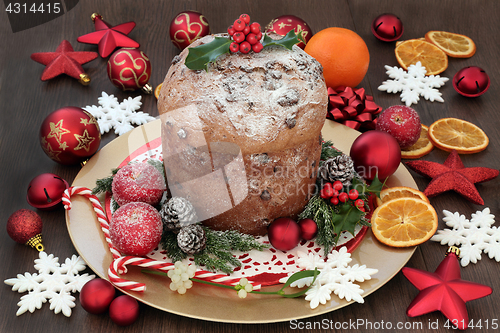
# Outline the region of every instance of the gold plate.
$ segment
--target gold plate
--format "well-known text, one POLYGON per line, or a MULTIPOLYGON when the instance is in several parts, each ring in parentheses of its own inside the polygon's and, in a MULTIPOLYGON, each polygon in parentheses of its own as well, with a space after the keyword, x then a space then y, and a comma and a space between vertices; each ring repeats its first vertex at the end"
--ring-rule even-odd
MULTIPOLYGON (((341 308, 354 302, 347 302, 332 294, 332 300, 325 305, 320 305, 312 311, 303 297, 290 299, 273 296, 250 294, 244 299, 239 299, 235 291, 204 285, 196 284, 183 296, 169 290, 170 280, 166 277, 141 273, 138 267, 129 267, 128 273, 123 277, 128 280, 146 283, 146 292, 125 292, 143 303, 174 314, 211 321, 239 323, 267 323, 312 317, 341 308)), ((77 195, 72 198, 72 209, 66 212, 67 227, 72 241, 79 254, 99 277, 107 279, 107 271, 112 261, 112 257, 91 204, 86 198, 77 195)), ((132 153, 142 146, 160 137, 160 121, 156 120, 133 130, 112 141, 91 158, 77 175, 72 185, 93 188, 97 179, 108 177, 112 169, 116 167, 132 153)), ((372 276, 372 279, 359 284, 364 291, 363 296, 367 296, 388 282, 408 262, 416 248, 392 248, 379 243, 369 230, 363 241, 353 252, 351 265, 362 264, 378 269, 378 273, 372 276)), ((322 131, 324 140, 331 140, 337 148, 348 154, 353 141, 360 133, 350 128, 327 119, 322 131)), ((401 163, 399 169, 387 181, 388 186, 406 186, 419 189, 409 173, 401 163)), ((266 287, 270 290, 277 287, 266 287)))

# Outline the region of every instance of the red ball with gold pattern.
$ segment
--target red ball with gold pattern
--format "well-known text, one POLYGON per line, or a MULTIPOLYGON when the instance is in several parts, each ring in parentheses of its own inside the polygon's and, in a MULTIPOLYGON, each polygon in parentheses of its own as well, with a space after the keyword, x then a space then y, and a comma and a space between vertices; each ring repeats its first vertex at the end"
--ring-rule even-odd
POLYGON ((298 37, 304 41, 296 45, 303 49, 311 37, 312 37, 313 33, 309 25, 305 21, 298 17, 293 15, 284 15, 274 19, 266 26, 265 31, 267 33, 274 32, 284 37, 290 30, 294 29, 296 34, 301 34, 303 37, 298 37))
POLYGON ((107 71, 110 81, 118 88, 124 91, 134 91, 140 89, 147 93, 152 93, 152 86, 148 83, 151 76, 151 64, 149 59, 144 52, 134 48, 122 48, 112 54, 107 63, 107 71))
POLYGON ((175 46, 182 50, 191 44, 195 40, 210 34, 210 29, 209 24, 205 16, 198 12, 194 11, 183 11, 176 16, 170 23, 170 38, 175 46))
POLYGON ((88 112, 80 108, 71 106, 59 109, 53 112, 46 117, 41 126, 39 134, 40 143, 45 153, 53 160, 64 165, 72 165, 80 163, 86 160, 94 154, 99 148, 101 139, 99 127, 95 118, 88 112))

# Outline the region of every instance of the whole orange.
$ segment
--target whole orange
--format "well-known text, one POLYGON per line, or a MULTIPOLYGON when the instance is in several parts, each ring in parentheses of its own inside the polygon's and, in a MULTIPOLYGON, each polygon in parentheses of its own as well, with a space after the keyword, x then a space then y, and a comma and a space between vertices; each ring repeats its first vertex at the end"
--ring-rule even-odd
POLYGON ((365 42, 358 34, 351 30, 337 27, 331 27, 320 31, 312 36, 306 45, 304 51, 319 61, 323 68, 323 73, 327 86, 334 88, 341 86, 355 87, 362 81, 368 70, 370 58, 368 49, 365 42))

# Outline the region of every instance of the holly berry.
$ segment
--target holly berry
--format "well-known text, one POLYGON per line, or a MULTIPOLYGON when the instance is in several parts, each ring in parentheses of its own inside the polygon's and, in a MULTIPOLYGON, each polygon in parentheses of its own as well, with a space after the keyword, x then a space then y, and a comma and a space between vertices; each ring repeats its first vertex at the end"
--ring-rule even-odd
POLYGON ((246 24, 243 20, 239 19, 236 19, 233 24, 233 29, 234 27, 235 31, 243 31, 246 26, 246 24))
POLYGON ((259 23, 255 22, 250 25, 250 32, 257 35, 260 31, 261 33, 261 28, 259 23))
POLYGON ((228 27, 227 31, 230 36, 234 36, 232 35, 236 32, 232 25, 228 27))
POLYGON ((324 192, 326 197, 329 198, 333 196, 334 194, 334 189, 330 187, 326 187, 323 189, 323 193, 324 192))
POLYGON ((337 180, 333 183, 333 188, 337 190, 337 191, 341 191, 343 187, 343 185, 341 181, 337 180))
POLYGON ((338 197, 339 201, 344 203, 348 201, 349 197, 348 193, 344 192, 341 192, 338 197))
POLYGON ((250 24, 250 16, 247 14, 241 14, 239 18, 241 20, 245 22, 245 24, 250 24))
POLYGON ((246 41, 245 41, 241 43, 240 42, 240 46, 239 48, 240 52, 245 54, 249 52, 252 48, 250 44, 246 41))
POLYGON ((252 45, 257 43, 258 41, 255 34, 251 33, 249 33, 246 37, 246 41, 247 41, 252 45))
POLYGON ((359 196, 359 194, 357 190, 355 189, 351 189, 348 194, 349 198, 349 199, 354 200, 356 200, 359 196))
POLYGON ((339 198, 335 196, 336 197, 333 197, 330 199, 330 203, 334 205, 337 205, 339 202, 339 198))
POLYGON ((247 27, 246 25, 242 32, 246 35, 248 35, 250 32, 250 28, 247 24, 247 27))
POLYGON ((260 41, 262 37, 262 32, 259 31, 256 35, 256 38, 260 41))
POLYGON ((233 37, 234 42, 238 43, 238 44, 242 43, 245 39, 245 35, 241 32, 235 32, 232 37, 233 37))
POLYGON ((364 201, 361 199, 357 199, 354 203, 354 204, 357 208, 364 207, 364 201))
POLYGON ((235 42, 232 42, 229 47, 230 51, 234 53, 238 52, 239 50, 239 44, 235 42))

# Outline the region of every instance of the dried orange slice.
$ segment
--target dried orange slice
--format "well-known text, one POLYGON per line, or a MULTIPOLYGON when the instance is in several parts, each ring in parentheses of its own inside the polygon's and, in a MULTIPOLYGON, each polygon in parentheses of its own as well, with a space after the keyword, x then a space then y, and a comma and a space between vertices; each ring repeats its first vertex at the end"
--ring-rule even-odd
MULTIPOLYGON (((426 41, 425 37, 421 37, 419 38, 415 38, 418 40, 426 41)), ((398 46, 405 41, 397 41, 395 45, 398 46)))
POLYGON ((388 201, 400 198, 406 198, 410 197, 423 200, 423 201, 430 202, 426 195, 422 192, 418 190, 409 187, 403 186, 395 186, 397 187, 392 187, 384 189, 380 193, 380 199, 378 196, 376 200, 377 202, 377 207, 388 201))
POLYGON ((435 45, 445 52, 448 56, 452 57, 461 58, 468 58, 474 55, 476 51, 476 47, 474 42, 468 37, 464 35, 453 33, 441 31, 430 31, 425 35, 425 39, 429 42, 435 45))
POLYGON ((162 83, 161 83, 155 88, 154 92, 154 96, 158 99, 159 98, 159 94, 161 90, 162 86, 162 83))
POLYGON ((401 157, 404 159, 416 159, 421 157, 429 153, 434 147, 428 137, 428 127, 422 124, 422 127, 419 139, 417 141, 415 144, 407 148, 401 148, 401 157))
POLYGON ((467 121, 455 118, 442 118, 430 125, 428 134, 430 139, 434 146, 446 151, 456 150, 458 153, 465 154, 470 154, 485 150, 489 143, 489 140, 485 133, 477 126, 467 121))
POLYGON ((380 242, 393 247, 406 247, 418 245, 428 240, 436 232, 438 225, 438 217, 434 208, 426 201, 412 197, 408 198, 404 197, 387 201, 376 209, 373 214, 371 220, 373 234, 380 242))
POLYGON ((421 65, 425 67, 427 71, 426 75, 435 75, 444 71, 448 66, 448 57, 442 50, 433 44, 419 39, 410 39, 412 40, 407 40, 395 47, 395 54, 398 62, 406 71, 410 65, 415 64, 420 61, 421 65))

